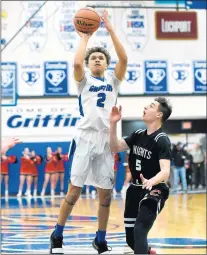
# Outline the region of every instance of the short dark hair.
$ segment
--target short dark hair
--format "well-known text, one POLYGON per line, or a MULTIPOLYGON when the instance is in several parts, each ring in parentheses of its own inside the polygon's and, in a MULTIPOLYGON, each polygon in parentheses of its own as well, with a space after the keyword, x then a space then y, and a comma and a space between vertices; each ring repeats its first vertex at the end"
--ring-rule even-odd
POLYGON ((97 46, 98 47, 93 47, 87 50, 85 58, 85 63, 87 67, 88 64, 90 55, 95 52, 99 52, 104 54, 106 58, 107 62, 107 65, 109 65, 111 60, 110 54, 109 53, 105 48, 97 46))
POLYGON ((172 106, 167 98, 163 97, 156 97, 154 100, 159 103, 159 108, 160 112, 164 113, 163 114, 162 119, 162 123, 164 123, 170 116, 172 112, 172 106))

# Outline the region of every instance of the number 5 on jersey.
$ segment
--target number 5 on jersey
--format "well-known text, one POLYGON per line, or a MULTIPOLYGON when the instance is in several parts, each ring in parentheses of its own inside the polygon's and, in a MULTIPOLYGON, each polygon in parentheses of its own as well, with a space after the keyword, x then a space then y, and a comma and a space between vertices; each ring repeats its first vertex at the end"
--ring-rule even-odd
POLYGON ((136 159, 136 171, 141 171, 141 160, 136 159))

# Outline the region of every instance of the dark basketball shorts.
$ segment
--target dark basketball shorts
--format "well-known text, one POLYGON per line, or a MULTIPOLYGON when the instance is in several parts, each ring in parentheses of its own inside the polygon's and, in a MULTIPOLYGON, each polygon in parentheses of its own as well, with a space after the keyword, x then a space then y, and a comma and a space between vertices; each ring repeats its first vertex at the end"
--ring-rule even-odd
POLYGON ((128 189, 126 195, 125 206, 124 219, 125 227, 132 227, 136 224, 135 223, 139 210, 141 206, 144 201, 151 201, 157 204, 157 214, 159 214, 163 208, 165 203, 168 198, 169 194, 169 190, 168 186, 164 183, 162 183, 157 185, 153 186, 152 190, 150 190, 142 189, 142 186, 139 186, 131 184, 128 189))

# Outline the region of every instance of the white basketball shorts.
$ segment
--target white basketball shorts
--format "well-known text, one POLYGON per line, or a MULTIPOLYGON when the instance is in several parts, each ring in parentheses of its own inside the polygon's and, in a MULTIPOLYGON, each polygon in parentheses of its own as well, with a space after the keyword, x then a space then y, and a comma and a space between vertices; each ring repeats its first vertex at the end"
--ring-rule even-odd
POLYGON ((114 182, 114 172, 113 167, 114 161, 112 152, 110 151, 109 140, 109 133, 100 132, 89 130, 78 129, 71 144, 69 154, 69 160, 70 164, 69 168, 71 175, 70 179, 71 183, 75 186, 82 187, 86 184, 87 185, 91 185, 99 188, 106 189, 112 189, 114 182))

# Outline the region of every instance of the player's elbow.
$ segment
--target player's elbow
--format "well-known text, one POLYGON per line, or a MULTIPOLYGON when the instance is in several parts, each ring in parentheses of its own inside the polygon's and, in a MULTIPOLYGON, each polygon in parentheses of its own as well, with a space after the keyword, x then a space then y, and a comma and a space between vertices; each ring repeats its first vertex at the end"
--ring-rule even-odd
POLYGON ((74 68, 75 70, 82 69, 83 63, 81 63, 81 62, 77 60, 78 61, 74 61, 74 68))
POLYGON ((127 65, 128 61, 128 57, 127 57, 126 53, 122 56, 121 60, 122 64, 127 65))
POLYGON ((117 153, 118 151, 118 146, 117 146, 110 144, 110 149, 112 153, 117 153))

